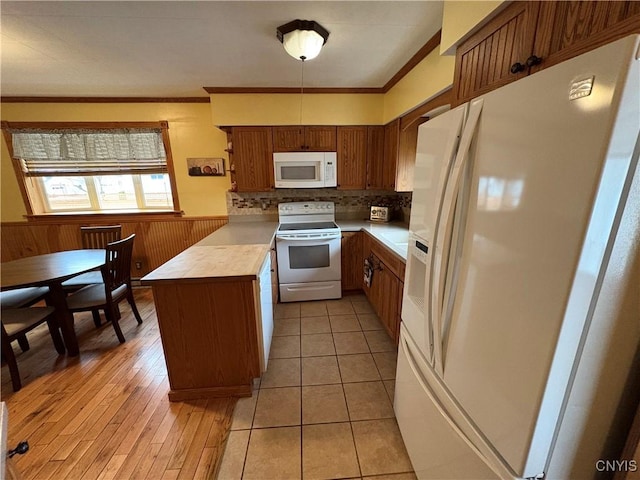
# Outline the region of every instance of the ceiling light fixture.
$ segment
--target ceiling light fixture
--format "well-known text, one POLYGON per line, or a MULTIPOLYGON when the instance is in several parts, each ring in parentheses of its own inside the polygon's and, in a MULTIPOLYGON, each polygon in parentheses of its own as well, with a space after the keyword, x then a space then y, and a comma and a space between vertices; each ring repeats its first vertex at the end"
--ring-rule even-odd
POLYGON ((310 60, 317 57, 329 36, 329 31, 316 22, 312 21, 298 19, 280 26, 277 29, 277 38, 283 45, 288 54, 301 61, 310 60))

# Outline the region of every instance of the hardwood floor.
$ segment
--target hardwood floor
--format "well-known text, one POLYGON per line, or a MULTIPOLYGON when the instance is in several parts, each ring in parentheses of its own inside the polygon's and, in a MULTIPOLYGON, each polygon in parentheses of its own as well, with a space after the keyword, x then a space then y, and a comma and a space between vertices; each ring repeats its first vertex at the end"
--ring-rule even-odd
POLYGON ((24 479, 174 479, 213 478, 230 425, 235 399, 201 400, 169 403, 167 395, 169 387, 151 289, 139 288, 133 292, 144 323, 138 326, 127 304, 123 303, 120 324, 127 342, 119 344, 112 326, 107 324, 96 330, 89 313, 76 314, 76 329, 80 346, 80 357, 72 358, 56 354, 45 324, 34 331, 28 336, 32 349, 23 353, 15 346, 23 387, 18 393, 12 392, 8 368, 2 365, 1 395, 9 411, 8 448, 14 448, 19 441, 28 440, 31 449, 24 455, 17 455, 12 459, 24 479))

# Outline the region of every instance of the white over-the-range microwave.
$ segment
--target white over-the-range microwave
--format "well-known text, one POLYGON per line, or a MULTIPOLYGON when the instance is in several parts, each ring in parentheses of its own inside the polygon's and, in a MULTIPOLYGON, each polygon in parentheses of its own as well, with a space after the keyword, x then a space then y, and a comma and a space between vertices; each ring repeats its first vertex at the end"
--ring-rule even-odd
POLYGON ((336 152, 285 152, 283 153, 273 153, 275 188, 312 188, 333 187, 337 187, 337 156, 336 152))

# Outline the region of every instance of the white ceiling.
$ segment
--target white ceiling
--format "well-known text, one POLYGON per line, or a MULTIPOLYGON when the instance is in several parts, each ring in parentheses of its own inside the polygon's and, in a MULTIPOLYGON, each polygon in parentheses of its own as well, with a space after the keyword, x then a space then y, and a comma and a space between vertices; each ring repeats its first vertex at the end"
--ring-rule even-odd
POLYGON ((304 64, 304 87, 382 87, 442 26, 442 1, 121 1, 111 2, 89 1, 2 1, 1 5, 1 96, 94 96, 171 97, 208 96, 202 87, 299 87, 301 83, 301 63, 287 55, 276 36, 276 27, 297 18, 317 21, 330 31, 330 36, 319 57, 304 64))

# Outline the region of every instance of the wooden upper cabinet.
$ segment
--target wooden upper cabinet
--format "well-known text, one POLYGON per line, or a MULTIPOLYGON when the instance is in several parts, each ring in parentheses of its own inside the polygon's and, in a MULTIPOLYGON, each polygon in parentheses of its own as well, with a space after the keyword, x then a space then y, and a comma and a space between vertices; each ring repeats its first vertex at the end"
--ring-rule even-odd
POLYGON ((552 2, 518 1, 511 4, 457 48, 453 90, 454 94, 454 106, 525 76, 569 59, 631 34, 640 33, 640 1, 558 1, 552 2))
POLYGON ((366 182, 367 133, 367 126, 346 126, 344 127, 337 127, 337 185, 338 189, 347 190, 364 190, 366 182))
POLYGON ((279 126, 273 128, 273 152, 308 151, 336 151, 336 126, 279 126))
POLYGON ((561 2, 541 2, 534 48, 533 52, 543 60, 541 64, 532 68, 532 72, 551 66, 633 33, 640 33, 640 1, 565 1, 561 2))
POLYGON ((272 127, 273 137, 273 152, 284 152, 299 151, 303 150, 304 144, 304 126, 287 126, 281 127, 272 127))
POLYGON ((395 191, 400 192, 412 192, 414 184, 414 171, 416 158, 418 131, 419 126, 427 120, 426 118, 421 118, 400 131, 399 138, 399 144, 398 157, 396 169, 396 176, 395 191))
POLYGON ((336 138, 337 134, 337 130, 335 126, 308 126, 304 128, 305 144, 305 150, 310 151, 336 151, 337 145, 336 138))
POLYGON ((378 190, 394 190, 396 178, 396 167, 398 159, 400 131, 400 120, 396 119, 388 124, 380 127, 369 127, 368 134, 368 146, 370 153, 367 154, 367 189, 378 190))
POLYGON ((383 172, 385 151, 384 142, 384 126, 367 126, 367 158, 366 189, 379 190, 384 189, 384 183, 383 172))
POLYGON ((400 120, 399 118, 384 126, 384 160, 382 170, 382 185, 384 190, 394 190, 396 178, 396 169, 399 152, 400 126, 400 120))
POLYGON ((235 179, 237 183, 238 191, 245 192, 268 191, 274 189, 272 152, 273 154, 272 137, 272 127, 232 127, 231 134, 233 150, 230 154, 232 163, 235 169, 235 179))
POLYGON ((454 78, 454 104, 461 104, 479 95, 516 80, 528 74, 527 60, 532 54, 539 7, 539 2, 517 1, 511 4, 484 27, 457 48, 454 78))

